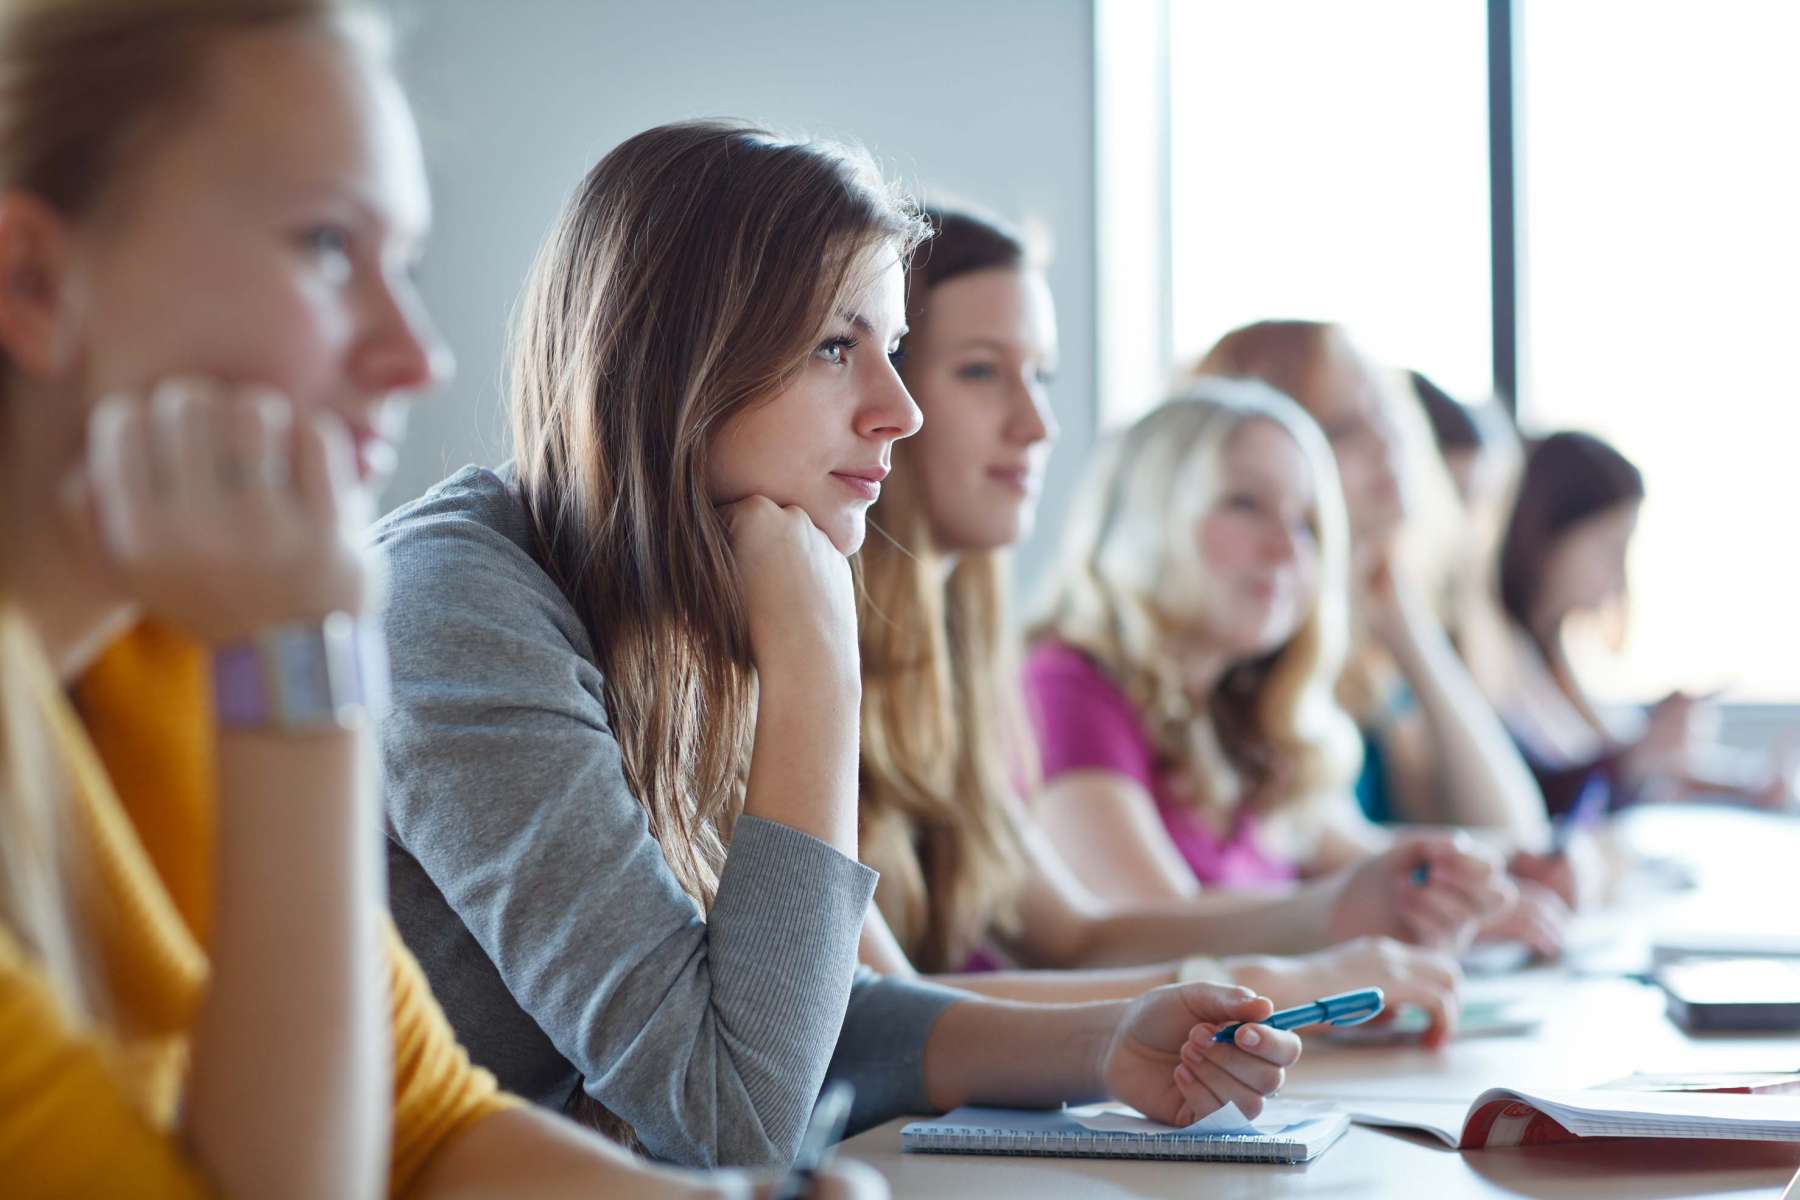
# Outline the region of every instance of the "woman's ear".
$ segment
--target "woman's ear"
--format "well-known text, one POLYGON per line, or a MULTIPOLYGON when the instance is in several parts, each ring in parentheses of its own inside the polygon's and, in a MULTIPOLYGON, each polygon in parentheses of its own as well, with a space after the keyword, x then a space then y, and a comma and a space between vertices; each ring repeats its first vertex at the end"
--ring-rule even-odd
POLYGON ((61 368, 66 353, 68 222, 40 198, 16 189, 0 193, 0 346, 13 368, 34 375, 49 375, 61 368))

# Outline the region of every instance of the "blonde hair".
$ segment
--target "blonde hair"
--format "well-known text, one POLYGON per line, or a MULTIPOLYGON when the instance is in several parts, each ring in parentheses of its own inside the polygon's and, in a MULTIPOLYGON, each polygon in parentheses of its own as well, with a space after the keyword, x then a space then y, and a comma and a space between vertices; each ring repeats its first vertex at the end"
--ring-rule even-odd
POLYGON ((915 447, 900 443, 870 521, 880 527, 861 552, 864 585, 859 606, 863 687, 860 818, 862 858, 881 873, 876 903, 911 961, 923 972, 938 973, 960 970, 985 933, 1011 931, 1021 870, 1015 821, 1018 790, 1030 786, 1034 753, 1017 694, 1015 641, 1009 622, 1007 561, 1001 550, 963 555, 945 580, 943 556, 932 545, 915 447))
POLYGON ((751 739, 755 688, 744 610, 726 530, 707 488, 707 467, 724 425, 734 414, 774 396, 800 372, 867 252, 887 247, 902 264, 926 231, 915 210, 883 180, 866 154, 826 144, 783 140, 763 130, 726 122, 688 122, 654 128, 622 143, 593 168, 572 197, 538 255, 515 318, 511 354, 512 437, 538 558, 582 618, 605 681, 605 703, 628 781, 671 868, 700 907, 709 909, 741 796, 751 739))
MULTIPOLYGON (((289 29, 328 33, 375 55, 386 53, 385 27, 359 4, 338 0, 10 0, 0 12, 0 191, 26 191, 71 220, 90 214, 108 189, 201 101, 207 57, 230 35, 289 29)), ((81 923, 80 863, 71 848, 64 779, 54 759, 36 688, 41 680, 55 678, 16 598, 0 593, 0 921, 39 959, 67 1010, 94 1019, 106 1006, 81 923)), ((11 364, 0 361, 0 427, 10 422, 11 364)))
POLYGON ((77 918, 78 898, 70 884, 73 864, 66 861, 70 839, 64 779, 54 759, 38 689, 52 675, 34 631, 11 598, 0 594, 0 923, 36 956, 57 998, 68 1011, 91 1015, 95 999, 89 949, 82 943, 77 918))
POLYGON ((1230 809, 1239 799, 1206 795, 1199 761, 1203 734, 1210 732, 1246 785, 1242 804, 1261 815, 1283 814, 1304 835, 1306 801, 1322 801, 1348 784, 1361 760, 1356 730, 1331 696, 1347 641, 1347 523, 1332 453, 1317 425, 1286 396, 1259 382, 1203 378, 1135 423, 1104 447, 1076 496, 1065 538, 1065 555, 1050 584, 1044 615, 1031 630, 1032 639, 1053 639, 1085 652, 1119 685, 1143 717, 1160 766, 1188 782, 1197 808, 1230 809), (1173 554, 1194 553, 1190 528, 1169 516, 1174 497, 1201 495, 1233 437, 1258 421, 1276 425, 1300 447, 1313 477, 1319 565, 1316 601, 1295 635, 1269 655, 1230 667, 1204 706, 1190 699, 1168 647, 1179 623, 1161 609, 1156 593, 1173 554))
MULTIPOLYGON (((1414 512, 1442 512, 1453 500, 1453 485, 1431 443, 1428 423, 1416 402, 1403 402, 1396 374, 1378 368, 1362 354, 1341 324, 1303 319, 1269 319, 1248 324, 1226 333, 1189 371, 1189 378, 1218 377, 1259 380, 1288 395, 1309 413, 1319 407, 1321 379, 1334 363, 1351 362, 1362 369, 1396 440, 1403 493, 1414 512)), ((1336 686, 1339 701, 1361 725, 1386 720, 1399 677, 1390 655, 1364 628, 1352 627, 1348 654, 1336 686)), ((1410 575, 1438 579, 1444 562, 1443 539, 1453 533, 1440 520, 1407 519, 1398 532, 1393 548, 1397 562, 1410 575)))
MULTIPOLYGON (((902 441, 893 450, 892 471, 869 518, 873 532, 860 555, 863 583, 858 611, 863 685, 860 809, 862 858, 881 873, 876 903, 913 965, 932 974, 959 970, 987 933, 1013 931, 1023 870, 1015 820, 1019 791, 1031 787, 1036 757, 1017 688, 1017 642, 1011 626, 1008 555, 1001 550, 962 554, 945 577, 947 560, 932 538, 917 441, 902 441)), ((920 338, 933 287, 981 270, 1035 266, 1022 236, 995 218, 969 209, 928 209, 932 238, 915 258, 908 279, 908 320, 920 338)))

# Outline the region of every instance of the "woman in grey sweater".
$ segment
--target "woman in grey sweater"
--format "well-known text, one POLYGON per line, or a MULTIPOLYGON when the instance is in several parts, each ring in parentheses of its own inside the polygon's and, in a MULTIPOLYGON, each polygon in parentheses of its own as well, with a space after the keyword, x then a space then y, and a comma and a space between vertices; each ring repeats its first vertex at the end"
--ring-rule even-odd
POLYGON ((513 1089, 558 1108, 594 1102, 660 1158, 693 1165, 774 1163, 789 1159, 827 1071, 857 1085, 856 1124, 968 1102, 1040 1104, 1117 1094, 1164 1121, 1191 1120, 1230 1101, 1253 1113, 1300 1052, 1293 1036, 1259 1027, 1209 1055, 1203 1078, 1182 1065, 1222 1022, 1266 1016, 1270 1005, 1245 990, 1190 983, 1117 1004, 1012 1004, 856 971, 857 942, 876 876, 856 861, 859 664, 850 567, 894 442, 918 429, 919 415, 890 361, 904 331, 903 268, 923 225, 862 158, 729 125, 694 123, 653 129, 620 145, 588 175, 541 252, 517 319, 511 398, 517 464, 498 473, 467 468, 382 523, 375 534, 390 569, 394 709, 383 726, 394 914, 469 1051, 513 1089))

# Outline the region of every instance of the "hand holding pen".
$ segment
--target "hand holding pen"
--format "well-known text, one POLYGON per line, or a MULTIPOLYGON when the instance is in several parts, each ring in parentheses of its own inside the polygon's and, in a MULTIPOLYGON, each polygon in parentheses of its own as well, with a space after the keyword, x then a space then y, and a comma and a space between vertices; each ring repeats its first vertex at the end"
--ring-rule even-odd
POLYGON ((1571 911, 1580 911, 1584 902, 1599 886, 1604 867, 1595 858, 1591 842, 1584 841, 1588 832, 1603 824, 1611 803, 1611 786, 1605 775, 1597 771, 1588 776, 1570 809, 1553 819, 1550 845, 1546 853, 1517 852, 1509 859, 1508 870, 1515 878, 1538 884, 1556 893, 1571 911))

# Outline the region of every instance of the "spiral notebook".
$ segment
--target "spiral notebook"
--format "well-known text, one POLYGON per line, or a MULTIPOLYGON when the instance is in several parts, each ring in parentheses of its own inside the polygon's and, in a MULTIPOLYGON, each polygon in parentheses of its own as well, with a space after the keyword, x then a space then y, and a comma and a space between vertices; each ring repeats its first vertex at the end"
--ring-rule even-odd
POLYGON ((1295 1106, 1285 1113, 1268 1113, 1254 1123, 1226 1118, 1179 1129, 1161 1125, 1133 1113, 1102 1112, 1092 1109, 1033 1110, 963 1107, 934 1120, 910 1122, 900 1130, 903 1152, 1066 1157, 1089 1157, 1262 1162, 1284 1164, 1302 1164, 1320 1155, 1342 1136, 1350 1123, 1346 1113, 1320 1110, 1315 1106, 1295 1106))

